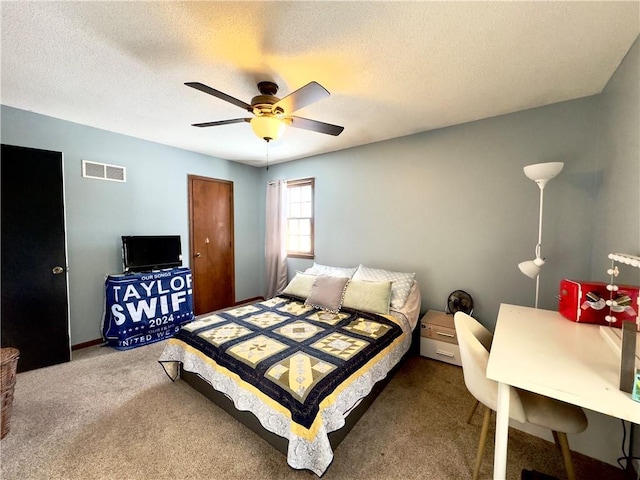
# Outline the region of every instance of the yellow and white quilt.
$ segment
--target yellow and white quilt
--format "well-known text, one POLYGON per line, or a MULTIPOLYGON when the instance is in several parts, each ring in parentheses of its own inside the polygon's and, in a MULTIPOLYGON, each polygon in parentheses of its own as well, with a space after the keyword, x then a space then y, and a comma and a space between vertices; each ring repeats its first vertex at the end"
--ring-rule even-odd
POLYGON ((186 370, 197 374, 234 401, 236 408, 251 411, 266 429, 289 440, 287 461, 293 468, 309 469, 321 476, 334 458, 327 434, 344 426, 346 414, 371 390, 376 382, 383 379, 408 349, 411 341, 410 326, 402 324, 402 319, 345 309, 336 314, 324 312, 305 305, 294 297, 282 295, 269 300, 201 316, 185 326, 169 341, 159 360, 171 378, 177 377, 179 363, 186 370))

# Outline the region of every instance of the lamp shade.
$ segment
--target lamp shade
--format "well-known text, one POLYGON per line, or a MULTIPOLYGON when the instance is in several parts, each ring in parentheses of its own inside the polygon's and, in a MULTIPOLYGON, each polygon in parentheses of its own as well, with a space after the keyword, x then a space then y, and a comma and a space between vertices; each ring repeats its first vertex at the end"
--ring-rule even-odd
POLYGON ((527 177, 537 183, 542 190, 549 180, 555 177, 562 171, 564 164, 563 162, 547 162, 545 163, 541 163, 529 165, 524 167, 524 172, 527 177))
POLYGON ((284 131, 285 125, 281 120, 276 117, 264 115, 262 116, 256 116, 251 119, 250 123, 253 130, 256 135, 268 142, 272 140, 278 140, 284 131))
POLYGON ((533 279, 534 278, 538 277, 542 266, 544 265, 544 260, 540 258, 535 259, 530 261, 525 261, 518 264, 518 266, 522 273, 533 279))

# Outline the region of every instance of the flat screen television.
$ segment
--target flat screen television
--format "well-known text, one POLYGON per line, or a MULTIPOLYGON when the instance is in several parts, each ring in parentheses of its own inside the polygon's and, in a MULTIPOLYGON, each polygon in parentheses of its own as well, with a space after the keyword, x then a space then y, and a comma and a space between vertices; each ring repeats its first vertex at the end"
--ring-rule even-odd
POLYGON ((122 251, 124 272, 141 272, 182 266, 181 241, 180 235, 163 235, 159 236, 122 236, 122 251))

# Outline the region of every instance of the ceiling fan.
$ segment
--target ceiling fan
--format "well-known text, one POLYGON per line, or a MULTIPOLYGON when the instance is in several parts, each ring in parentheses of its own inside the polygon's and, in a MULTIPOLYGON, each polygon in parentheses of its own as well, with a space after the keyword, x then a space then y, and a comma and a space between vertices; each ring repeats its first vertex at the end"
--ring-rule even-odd
POLYGON ((283 132, 286 125, 303 129, 336 136, 342 132, 344 127, 292 115, 293 112, 329 96, 329 92, 317 82, 313 81, 293 92, 281 99, 275 96, 278 90, 278 84, 268 81, 262 81, 257 84, 260 95, 253 97, 250 104, 198 82, 187 82, 185 85, 224 100, 253 114, 252 118, 241 118, 192 124, 196 127, 207 127, 225 125, 245 122, 250 123, 255 134, 266 141, 277 140, 283 132))

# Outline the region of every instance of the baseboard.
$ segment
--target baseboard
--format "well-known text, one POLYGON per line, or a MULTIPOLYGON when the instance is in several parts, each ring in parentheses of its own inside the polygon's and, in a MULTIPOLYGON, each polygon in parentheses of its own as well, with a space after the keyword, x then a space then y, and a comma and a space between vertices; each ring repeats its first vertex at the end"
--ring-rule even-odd
POLYGON ((260 301, 264 301, 265 299, 264 297, 260 296, 256 297, 254 297, 243 300, 236 302, 235 302, 234 306, 236 306, 253 303, 260 301))
POLYGON ((104 339, 96 339, 74 345, 71 346, 71 350, 74 351, 85 348, 94 346, 99 345, 104 343, 104 339))

